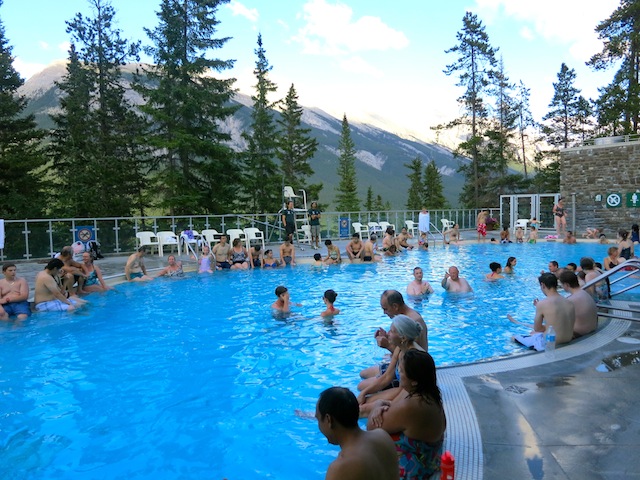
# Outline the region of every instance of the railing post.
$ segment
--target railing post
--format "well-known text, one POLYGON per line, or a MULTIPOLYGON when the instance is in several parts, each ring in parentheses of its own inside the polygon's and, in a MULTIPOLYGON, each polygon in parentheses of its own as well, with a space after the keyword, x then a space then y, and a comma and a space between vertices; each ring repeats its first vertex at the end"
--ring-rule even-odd
MULTIPOLYGON (((120 228, 116 217, 114 220, 114 227, 113 227, 115 239, 115 245, 114 252, 118 254, 121 250, 121 249, 119 245, 119 232, 120 228)), ((137 219, 135 220, 134 229, 137 234, 138 229, 137 220, 137 219)), ((97 239, 97 234, 96 237, 97 239)))
POLYGON ((26 219, 24 222, 24 229, 22 233, 25 235, 25 245, 26 251, 24 255, 23 255, 27 260, 31 258, 32 255, 28 252, 30 252, 29 245, 29 235, 30 231, 28 228, 28 222, 26 219))

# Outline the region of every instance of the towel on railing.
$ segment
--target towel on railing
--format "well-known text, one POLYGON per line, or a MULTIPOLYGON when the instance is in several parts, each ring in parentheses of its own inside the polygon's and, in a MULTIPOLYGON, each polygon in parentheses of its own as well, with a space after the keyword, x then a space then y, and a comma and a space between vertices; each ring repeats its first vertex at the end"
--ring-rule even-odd
POLYGON ((419 213, 419 217, 418 228, 420 232, 429 232, 430 228, 430 216, 429 212, 421 213, 423 212, 419 213))
POLYGON ((0 219, 0 249, 4 249, 5 239, 5 231, 4 227, 5 227, 3 219, 0 219))

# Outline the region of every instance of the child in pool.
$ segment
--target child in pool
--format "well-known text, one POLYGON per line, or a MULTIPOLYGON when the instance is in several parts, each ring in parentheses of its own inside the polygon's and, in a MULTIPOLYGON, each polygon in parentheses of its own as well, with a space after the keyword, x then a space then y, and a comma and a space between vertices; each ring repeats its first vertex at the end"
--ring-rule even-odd
POLYGON ((321 317, 331 317, 340 313, 340 310, 335 308, 333 305, 338 295, 334 290, 330 289, 324 292, 323 300, 327 308, 326 310, 321 313, 321 317))
POLYGON ((315 267, 319 267, 323 266, 322 257, 320 253, 316 253, 313 255, 314 261, 313 266, 315 267))

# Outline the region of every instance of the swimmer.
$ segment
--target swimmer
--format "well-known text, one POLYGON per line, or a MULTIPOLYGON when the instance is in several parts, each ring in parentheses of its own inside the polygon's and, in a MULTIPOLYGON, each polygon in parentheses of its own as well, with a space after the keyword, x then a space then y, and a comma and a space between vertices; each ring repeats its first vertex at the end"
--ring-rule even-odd
POLYGON ((473 291, 467 280, 459 276, 459 269, 455 266, 451 266, 445 274, 443 279, 441 285, 446 291, 460 293, 471 292, 473 291))
POLYGON ((515 234, 516 242, 517 243, 524 243, 524 229, 521 227, 517 227, 515 234))
POLYGON ((280 266, 280 264, 278 260, 273 257, 273 252, 271 249, 267 249, 265 252, 263 260, 263 268, 276 268, 280 266))
POLYGON ((529 233, 527 242, 530 244, 534 244, 537 243, 538 236, 538 232, 536 227, 532 223, 531 228, 529 233))
POLYGON ((168 266, 161 270, 157 275, 157 277, 163 276, 172 277, 183 277, 184 275, 182 264, 182 262, 176 260, 175 255, 170 255, 168 258, 168 266))
POLYGON ((398 255, 398 253, 396 245, 392 244, 384 251, 384 255, 392 257, 398 255))
POLYGON ((315 267, 319 267, 323 265, 321 253, 316 253, 313 255, 314 261, 313 266, 315 267))
POLYGON ((271 306, 272 309, 282 313, 290 313, 290 296, 288 290, 285 286, 278 286, 275 290, 275 294, 277 299, 271 306))
POLYGON ((423 281, 423 271, 421 267, 414 267, 413 272, 414 280, 408 284, 406 291, 408 295, 416 296, 420 296, 428 294, 434 293, 434 290, 431 286, 428 281, 423 281))
POLYGON ((568 244, 576 244, 577 242, 576 237, 574 236, 572 231, 567 231, 566 234, 565 238, 563 239, 563 243, 568 244))
POLYGON ((420 235, 418 243, 418 248, 421 250, 428 250, 428 240, 427 233, 425 232, 421 232, 420 235))
POLYGON ((507 262, 503 270, 505 274, 511 274, 515 273, 513 267, 515 267, 517 263, 517 258, 512 256, 508 258, 507 262))
POLYGON ((505 277, 501 274, 502 270, 502 269, 501 265, 497 262, 491 262, 489 266, 490 266, 491 271, 492 272, 485 275, 485 279, 489 281, 494 281, 499 279, 503 279, 505 277))
POLYGON ((326 310, 321 313, 321 317, 331 317, 340 313, 340 310, 334 307, 334 303, 338 295, 334 290, 329 289, 325 291, 323 297, 323 301, 327 307, 326 310))

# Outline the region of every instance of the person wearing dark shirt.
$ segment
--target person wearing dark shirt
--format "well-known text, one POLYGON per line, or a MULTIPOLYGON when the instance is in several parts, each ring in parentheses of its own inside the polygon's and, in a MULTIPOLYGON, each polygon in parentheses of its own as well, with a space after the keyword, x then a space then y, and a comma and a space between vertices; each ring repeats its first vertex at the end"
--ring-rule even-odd
POLYGON ((317 250, 319 248, 320 234, 320 221, 321 213, 316 202, 315 201, 311 203, 311 207, 308 211, 309 219, 310 231, 312 239, 312 244, 313 248, 317 250))
POLYGON ((287 204, 287 208, 282 211, 282 222, 286 233, 286 237, 293 243, 293 236, 296 230, 295 217, 294 203, 290 200, 287 204))

